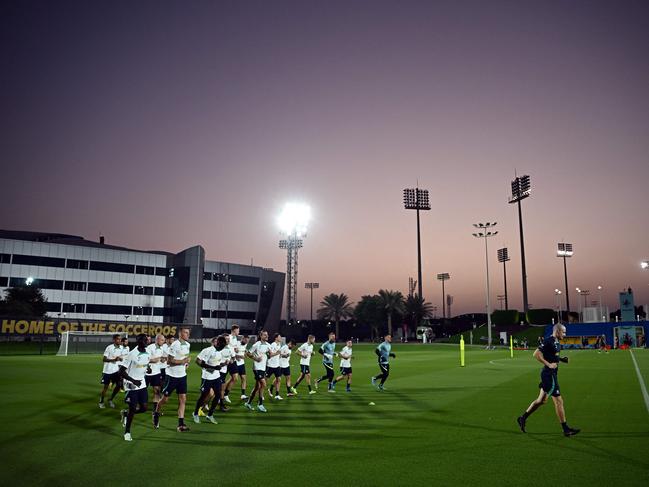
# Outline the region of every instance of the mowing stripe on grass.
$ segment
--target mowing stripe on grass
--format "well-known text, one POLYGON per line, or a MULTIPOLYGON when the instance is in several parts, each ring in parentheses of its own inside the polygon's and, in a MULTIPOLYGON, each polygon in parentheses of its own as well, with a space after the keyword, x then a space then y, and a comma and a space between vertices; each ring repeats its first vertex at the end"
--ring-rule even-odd
POLYGON ((635 369, 640 385, 641 390, 644 400, 647 411, 649 414, 649 394, 646 387, 645 383, 632 350, 630 350, 631 357, 634 365, 635 369))

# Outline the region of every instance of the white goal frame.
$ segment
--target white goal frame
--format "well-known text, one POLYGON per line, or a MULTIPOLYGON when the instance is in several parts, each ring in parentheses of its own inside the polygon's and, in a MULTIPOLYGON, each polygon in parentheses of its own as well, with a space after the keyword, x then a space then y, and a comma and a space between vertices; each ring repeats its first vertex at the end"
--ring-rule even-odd
POLYGON ((64 331, 61 335, 61 341, 59 349, 56 355, 59 356, 68 356, 69 344, 70 340, 70 336, 104 336, 112 338, 112 336, 118 334, 122 337, 128 338, 128 334, 124 332, 102 332, 80 331, 64 331))

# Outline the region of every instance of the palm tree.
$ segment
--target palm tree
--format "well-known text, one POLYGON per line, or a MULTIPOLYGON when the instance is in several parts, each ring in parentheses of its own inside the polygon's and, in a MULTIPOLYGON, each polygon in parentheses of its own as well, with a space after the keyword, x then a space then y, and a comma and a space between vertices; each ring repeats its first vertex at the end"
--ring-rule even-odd
POLYGON ((409 295, 405 302, 405 309, 406 315, 411 319, 411 324, 415 327, 419 324, 422 319, 432 317, 432 305, 416 294, 412 295, 409 295))
POLYGON ((387 290, 379 290, 379 295, 383 309, 386 311, 388 323, 388 333, 392 336, 392 322, 393 314, 395 313, 403 314, 405 310, 404 305, 404 298, 401 292, 397 291, 387 290))
POLYGON ((353 308, 348 296, 343 293, 339 294, 331 293, 323 298, 317 313, 319 319, 330 319, 335 321, 335 329, 336 337, 339 337, 339 326, 340 320, 353 316, 353 308))

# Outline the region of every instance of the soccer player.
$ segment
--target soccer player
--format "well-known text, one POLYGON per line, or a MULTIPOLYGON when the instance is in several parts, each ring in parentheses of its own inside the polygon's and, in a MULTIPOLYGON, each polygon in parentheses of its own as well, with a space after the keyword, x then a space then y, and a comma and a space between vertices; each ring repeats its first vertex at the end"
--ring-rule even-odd
POLYGON ((384 391, 384 384, 389 375, 389 358, 396 358, 395 354, 391 352, 391 344, 392 338, 391 334, 387 334, 384 336, 384 340, 375 350, 375 352, 378 357, 378 361, 380 370, 380 374, 371 378, 372 385, 376 385, 376 381, 380 379, 378 387, 380 391, 384 391))
POLYGON ((241 383, 241 399, 247 399, 245 392, 246 387, 245 380, 245 363, 244 359, 245 351, 245 343, 242 350, 242 342, 239 338, 240 328, 236 324, 231 327, 230 341, 229 346, 231 350, 233 360, 228 366, 228 372, 231 378, 225 383, 224 399, 226 403, 231 403, 229 396, 229 392, 234 386, 238 378, 241 383), (243 376, 239 373, 241 368, 243 368, 243 376))
POLYGON ((155 341, 147 346, 147 352, 150 357, 149 361, 150 365, 150 370, 145 374, 146 386, 152 386, 154 397, 154 410, 156 409, 157 405, 161 398, 160 395, 162 383, 161 365, 165 359, 163 357, 163 347, 165 343, 165 338, 161 333, 155 336, 155 341))
POLYGON ((314 394, 317 392, 312 389, 311 385, 310 362, 313 351, 313 345, 315 341, 315 335, 308 335, 307 341, 300 346, 297 351, 300 356, 300 374, 295 384, 293 389, 296 390, 301 381, 306 378, 309 394, 314 394))
POLYGON ((225 337, 220 336, 212 338, 212 346, 203 349, 196 358, 196 362, 202 369, 201 394, 197 401, 193 414, 193 419, 195 423, 200 423, 199 411, 210 395, 213 390, 215 397, 208 413, 206 419, 216 425, 217 423, 213 416, 214 409, 219 401, 222 383, 220 370, 225 362, 222 356, 222 351, 227 345, 225 337))
POLYGON ((165 338, 165 342, 162 346, 163 355, 162 353, 163 359, 160 364, 161 378, 163 385, 167 377, 166 376, 167 360, 169 347, 172 345, 175 340, 174 335, 168 334, 165 338))
POLYGON ((268 412, 263 404, 264 397, 264 393, 266 386, 266 369, 270 345, 267 341, 268 337, 268 331, 262 330, 259 334, 259 338, 245 354, 254 361, 253 366, 253 371, 256 382, 252 392, 244 406, 251 410, 253 409, 252 402, 256 394, 259 394, 257 410, 261 412, 268 412))
POLYGON ((153 420, 155 429, 159 427, 160 411, 169 399, 169 396, 175 391, 178 396, 178 424, 177 431, 180 432, 190 431, 184 422, 187 388, 187 377, 186 368, 190 361, 190 344, 188 341, 190 333, 190 328, 181 328, 179 332, 179 339, 175 341, 169 348, 167 362, 167 376, 165 384, 162 390, 163 395, 154 414, 153 420))
POLYGON ((281 374, 280 364, 281 336, 279 333, 275 333, 273 337, 273 341, 269 344, 269 348, 266 375, 267 378, 273 380, 269 392, 270 396, 276 400, 283 400, 279 390, 281 374), (273 374, 275 378, 272 379, 273 374))
POLYGON ((352 348, 353 342, 351 339, 347 341, 345 347, 344 346, 339 355, 340 357, 340 375, 333 382, 334 389, 336 383, 346 377, 346 392, 351 392, 352 374, 352 368, 351 364, 352 356, 352 348))
MULTIPOLYGON (((240 399, 245 401, 249 397, 246 395, 247 381, 245 365, 245 360, 246 348, 249 340, 248 336, 243 336, 238 340, 238 344, 235 348, 234 358, 237 369, 237 374, 241 382, 241 394, 240 399)), ((233 375, 230 380, 231 382, 229 386, 226 386, 226 394, 229 393, 229 387, 233 387, 235 380, 233 375)))
POLYGON ((517 418, 517 422, 522 432, 526 433, 526 420, 534 411, 547 402, 548 397, 552 397, 554 404, 556 413, 560 422, 565 436, 573 436, 580 432, 580 430, 571 428, 567 425, 563 401, 559 388, 558 379, 558 366, 559 362, 568 363, 568 357, 560 357, 560 352, 561 348, 560 341, 565 335, 566 329, 562 324, 554 324, 552 335, 543 341, 532 356, 538 361, 544 365, 541 374, 541 379, 539 396, 534 400, 523 414, 517 418))
POLYGON ((316 380, 316 390, 320 382, 327 379, 328 383, 328 392, 336 392, 333 388, 334 368, 333 358, 337 355, 335 351, 335 332, 330 332, 328 336, 328 340, 321 345, 319 352, 323 357, 323 365, 325 369, 325 375, 316 380))
POLYGON ((114 388, 109 401, 109 406, 115 409, 114 400, 121 387, 121 381, 119 371, 119 364, 122 360, 121 338, 119 334, 113 334, 113 343, 107 346, 104 352, 102 359, 103 364, 102 377, 100 382, 103 386, 100 396, 99 408, 105 408, 104 399, 106 393, 111 383, 113 384, 114 388))
MULTIPOLYGON (((293 396, 297 393, 291 384, 290 357, 295 344, 294 340, 289 340, 288 343, 283 344, 280 349, 279 363, 281 374, 284 377, 287 394, 287 396, 293 396)), ((279 381, 278 383, 277 390, 279 395, 279 381)))
POLYGON ((602 350, 608 353, 608 350, 606 344, 606 338, 605 334, 602 334, 601 337, 598 337, 599 347, 598 353, 601 353, 602 350))
POLYGON ((119 368, 126 392, 125 401, 128 405, 128 410, 121 410, 122 423, 125 427, 124 438, 125 441, 132 441, 131 432, 131 427, 134 415, 146 412, 148 400, 148 394, 145 379, 145 375, 149 368, 149 362, 150 356, 147 351, 147 347, 149 340, 148 336, 144 334, 137 335, 137 345, 125 358, 119 368))

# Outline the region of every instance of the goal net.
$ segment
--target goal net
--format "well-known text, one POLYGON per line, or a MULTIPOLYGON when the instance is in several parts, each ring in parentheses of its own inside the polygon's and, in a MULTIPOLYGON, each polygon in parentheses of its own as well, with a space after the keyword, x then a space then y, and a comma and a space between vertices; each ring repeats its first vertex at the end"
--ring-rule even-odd
MULTIPOLYGON (((117 333, 109 332, 95 332, 73 331, 67 331, 62 333, 60 346, 56 356, 66 356, 70 354, 80 354, 84 353, 93 354, 100 354, 104 352, 105 348, 113 342, 113 336, 117 333)), ((118 333, 120 336, 128 338, 127 333, 118 333)))

